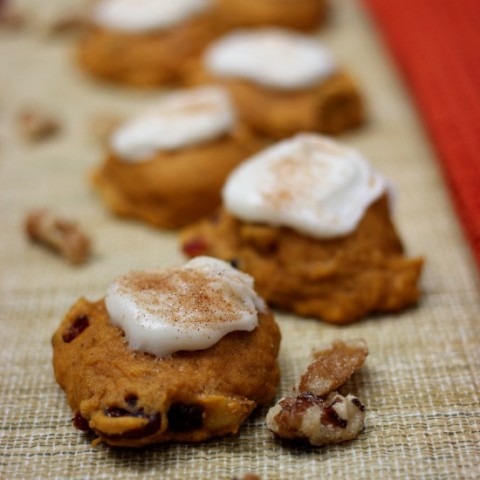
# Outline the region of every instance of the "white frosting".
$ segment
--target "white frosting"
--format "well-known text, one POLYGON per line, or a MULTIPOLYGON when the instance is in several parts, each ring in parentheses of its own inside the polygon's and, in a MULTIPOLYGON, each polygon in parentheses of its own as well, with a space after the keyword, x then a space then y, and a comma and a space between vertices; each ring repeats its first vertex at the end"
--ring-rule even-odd
POLYGON ((270 28, 258 30, 238 30, 224 37, 212 45, 205 54, 205 63, 208 70, 215 75, 223 77, 240 77, 268 87, 287 90, 305 88, 315 85, 318 81, 331 75, 337 68, 336 63, 331 53, 322 45, 320 41, 311 37, 281 29, 270 28))
POLYGON ((322 136, 314 134, 299 134, 291 139, 280 142, 243 163, 231 173, 223 189, 223 198, 226 209, 244 221, 265 223, 276 226, 285 226, 316 238, 330 238, 349 234, 355 229, 368 207, 387 190, 387 182, 359 153, 322 136))
POLYGON ((157 151, 170 151, 195 145, 212 140, 230 131, 235 125, 235 113, 228 95, 224 90, 216 87, 202 87, 197 89, 176 91, 162 97, 156 104, 124 124, 114 132, 110 140, 110 145, 113 151, 126 162, 134 162, 150 160, 157 151))
POLYGON ((120 277, 109 287, 105 301, 111 324, 123 329, 130 348, 151 353, 159 357, 164 357, 181 350, 194 350, 205 349, 213 345, 228 333, 235 331, 253 331, 258 323, 258 313, 266 310, 264 302, 253 290, 253 280, 250 276, 235 269, 225 262, 207 257, 197 257, 181 267, 149 272, 134 272, 120 277))
POLYGON ((138 32, 154 30, 161 30, 170 28, 185 20, 186 20, 207 9, 211 6, 211 0, 101 0, 95 4, 92 14, 93 20, 96 24, 110 29, 128 32, 138 32))

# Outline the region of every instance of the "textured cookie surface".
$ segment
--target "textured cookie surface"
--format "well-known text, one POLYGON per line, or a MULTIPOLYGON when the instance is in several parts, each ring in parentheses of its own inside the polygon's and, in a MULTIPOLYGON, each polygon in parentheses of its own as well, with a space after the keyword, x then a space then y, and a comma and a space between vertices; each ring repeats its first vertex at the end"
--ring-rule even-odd
POLYGON ((257 291, 272 305, 303 315, 316 317, 334 323, 346 323, 354 321, 371 312, 400 310, 415 302, 419 295, 417 284, 422 267, 422 259, 409 259, 404 256, 402 245, 391 221, 387 197, 384 195, 369 207, 355 231, 349 235, 326 240, 316 239, 287 228, 244 222, 223 211, 213 220, 205 220, 185 230, 182 237, 183 250, 188 256, 209 255, 235 262, 237 267, 255 277, 257 291))

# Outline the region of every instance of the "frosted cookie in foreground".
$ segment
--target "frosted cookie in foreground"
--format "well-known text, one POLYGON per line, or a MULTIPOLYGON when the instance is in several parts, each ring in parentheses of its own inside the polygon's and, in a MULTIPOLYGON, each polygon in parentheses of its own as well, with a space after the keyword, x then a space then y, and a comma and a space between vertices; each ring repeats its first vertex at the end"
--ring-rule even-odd
POLYGON ((314 317, 338 324, 353 322, 373 312, 395 312, 415 303, 420 295, 417 284, 422 267, 422 259, 404 257, 402 244, 390 217, 389 192, 387 181, 357 152, 327 138, 314 134, 299 134, 291 139, 283 141, 249 159, 231 173, 223 190, 223 207, 215 219, 196 223, 182 232, 182 250, 189 256, 204 254, 232 261, 235 266, 253 276, 259 293, 272 305, 301 315, 314 317))
POLYGON ((211 213, 221 202, 220 191, 226 177, 232 169, 262 146, 261 140, 238 121, 227 92, 217 87, 204 87, 196 89, 176 91, 164 96, 157 102, 115 130, 111 136, 105 162, 94 174, 94 184, 111 210, 119 215, 137 218, 162 228, 178 228, 211 213))
POLYGON ((280 340, 279 330, 272 315, 261 298, 255 293, 251 277, 235 270, 228 263, 202 256, 180 267, 144 272, 133 272, 116 279, 108 289, 105 299, 94 302, 81 298, 70 310, 53 337, 53 362, 56 379, 67 395, 67 401, 75 413, 74 424, 78 429, 95 432, 99 440, 116 446, 137 447, 160 442, 199 442, 212 437, 235 433, 256 406, 270 403, 274 397, 279 378, 277 359, 280 340))
POLYGON ((230 27, 261 26, 279 26, 302 30, 309 30, 317 28, 324 21, 327 10, 327 0, 216 0, 220 15, 220 19, 230 27))
POLYGON ((362 123, 364 119, 364 108, 360 93, 354 81, 337 63, 332 54, 318 39, 286 30, 270 28, 255 30, 238 30, 221 38, 210 45, 203 55, 200 61, 194 62, 187 68, 186 81, 192 84, 201 83, 219 83, 229 89, 242 119, 260 133, 275 138, 283 138, 301 131, 314 131, 337 134, 362 123))
POLYGON ((95 76, 116 83, 139 87, 150 87, 177 81, 184 62, 199 54, 203 49, 218 33, 217 20, 210 0, 100 0, 93 3, 89 27, 79 46, 79 60, 84 69, 95 76))

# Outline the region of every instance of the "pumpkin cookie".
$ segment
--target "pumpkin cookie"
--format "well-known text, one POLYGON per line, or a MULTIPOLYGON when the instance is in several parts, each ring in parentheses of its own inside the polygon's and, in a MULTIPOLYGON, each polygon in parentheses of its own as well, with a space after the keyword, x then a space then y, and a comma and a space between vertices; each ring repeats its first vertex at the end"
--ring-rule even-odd
POLYGON ((256 30, 239 30, 225 36, 210 45, 200 60, 191 63, 186 70, 186 81, 192 84, 216 82, 228 88, 243 120, 258 132, 273 138, 284 138, 302 131, 314 131, 332 134, 338 134, 362 123, 365 117, 363 103, 359 90, 351 76, 338 66, 332 54, 318 39, 285 30, 271 28, 256 30))
POLYGON ((111 445, 137 447, 159 442, 199 442, 212 437, 235 433, 256 406, 269 403, 274 398, 279 377, 277 357, 281 335, 272 315, 253 289, 253 279, 221 261, 204 257, 193 260, 182 267, 150 272, 136 272, 120 277, 110 287, 105 298, 94 303, 81 298, 70 310, 53 337, 55 378, 66 393, 68 402, 75 414, 74 423, 77 428, 93 431, 103 441, 111 445))
POLYGON ((332 323, 348 323, 359 319, 372 312, 395 312, 415 303, 419 296, 417 284, 422 267, 422 260, 405 258, 401 243, 391 219, 387 183, 358 153, 326 138, 313 134, 302 134, 278 144, 246 161, 229 176, 223 191, 224 206, 216 217, 191 226, 182 233, 183 251, 190 256, 206 254, 234 262, 236 266, 254 277, 258 291, 270 304, 301 315, 319 318, 332 323))
POLYGON ((108 150, 104 163, 94 174, 93 181, 106 203, 116 214, 137 218, 162 228, 178 228, 211 213, 221 203, 220 190, 229 172, 242 161, 260 148, 264 142, 238 121, 227 92, 220 88, 205 88, 177 91, 163 97, 159 102, 118 128, 110 138, 108 150))
POLYGON ((229 27, 278 26, 302 30, 310 30, 316 28, 324 21, 327 10, 327 0, 217 0, 216 1, 220 15, 220 19, 229 27))
POLYGON ((94 3, 90 17, 90 24, 86 33, 79 46, 79 62, 84 69, 95 76, 116 83, 139 87, 150 87, 177 81, 184 62, 199 54, 203 49, 218 33, 218 24, 210 0, 101 0, 94 3))

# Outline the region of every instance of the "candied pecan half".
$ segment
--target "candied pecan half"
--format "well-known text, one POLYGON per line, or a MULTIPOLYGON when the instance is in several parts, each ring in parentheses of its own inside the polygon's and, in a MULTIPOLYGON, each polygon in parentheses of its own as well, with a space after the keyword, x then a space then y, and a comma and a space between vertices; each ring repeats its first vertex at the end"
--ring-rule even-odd
POLYGON ((309 365, 306 372, 302 375, 299 386, 299 391, 312 393, 318 396, 323 396, 336 389, 346 382, 356 370, 362 366, 368 354, 368 348, 366 342, 362 339, 355 339, 347 341, 336 340, 328 347, 313 353, 314 359, 313 363, 309 365))
POLYGON ((267 428, 283 439, 308 441, 311 445, 319 446, 347 441, 355 438, 363 427, 365 415, 365 409, 357 397, 350 394, 345 397, 335 392, 331 392, 325 399, 309 393, 304 393, 294 398, 290 397, 283 398, 273 407, 269 411, 266 418, 267 428))
POLYGON ((72 263, 77 264, 85 262, 90 252, 90 241, 86 235, 82 232, 76 224, 66 219, 58 218, 47 210, 38 210, 28 214, 26 222, 26 231, 30 239, 45 245, 51 248, 60 254, 72 263))

